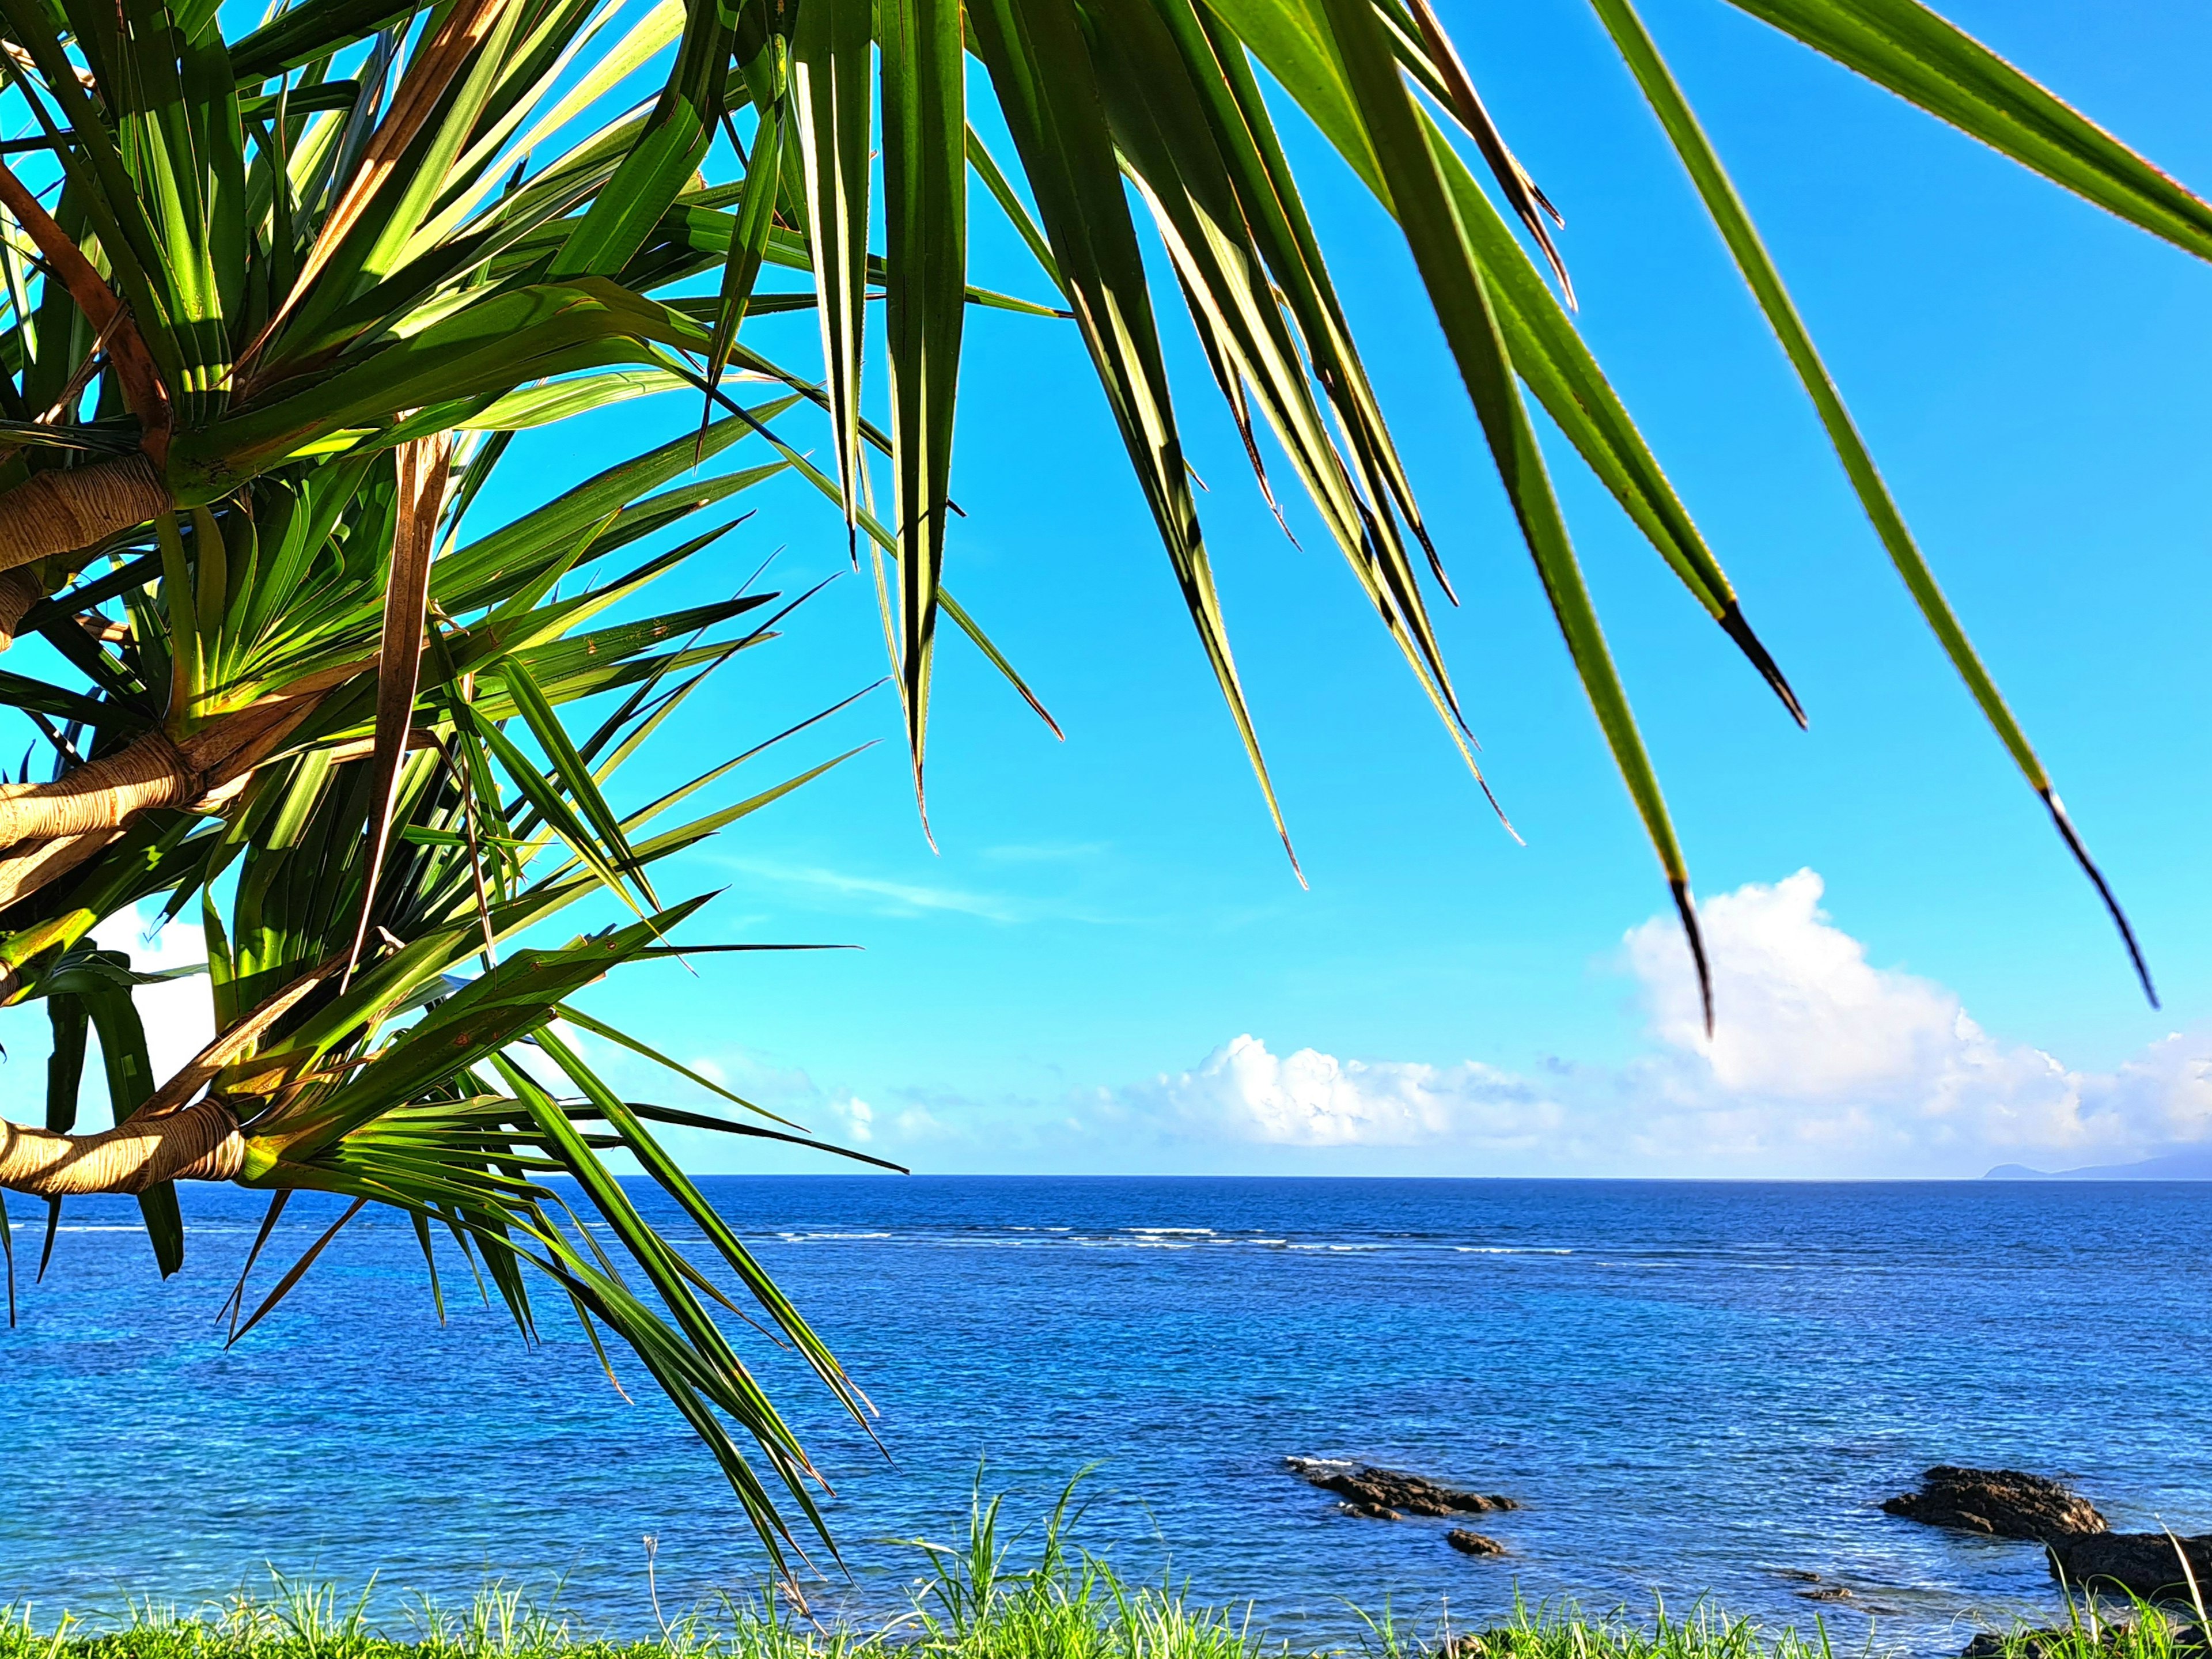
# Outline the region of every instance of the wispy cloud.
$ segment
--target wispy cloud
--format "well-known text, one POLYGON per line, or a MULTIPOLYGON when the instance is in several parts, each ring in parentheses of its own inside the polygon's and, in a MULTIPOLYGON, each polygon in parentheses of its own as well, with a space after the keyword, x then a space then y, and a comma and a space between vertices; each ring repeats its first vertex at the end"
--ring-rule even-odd
POLYGON ((1030 908, 1011 896, 943 885, 901 882, 827 868, 750 859, 729 860, 730 866, 752 877, 789 889, 839 901, 873 914, 908 917, 929 914, 960 914, 1007 924, 1030 919, 1030 908))
MULTIPOLYGON (((781 889, 790 897, 873 915, 908 919, 939 915, 965 915, 1004 925, 1054 921, 1104 926, 1125 925, 1138 919, 1084 904, 1055 892, 1014 893, 941 883, 901 880, 824 866, 750 857, 724 857, 717 861, 757 881, 781 889)), ((1030 848, 1008 855, 1003 848, 989 854, 1013 865, 1042 866, 1055 860, 1056 855, 1030 848)), ((1019 883, 1015 871, 1007 872, 1008 881, 1019 883)))

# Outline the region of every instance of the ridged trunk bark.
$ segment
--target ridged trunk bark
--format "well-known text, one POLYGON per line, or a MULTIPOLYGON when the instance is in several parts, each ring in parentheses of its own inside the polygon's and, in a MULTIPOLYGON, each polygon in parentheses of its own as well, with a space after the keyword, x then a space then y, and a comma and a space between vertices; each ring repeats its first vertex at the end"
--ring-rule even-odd
POLYGON ((89 1134, 60 1134, 27 1126, 0 1122, 0 1188, 47 1199, 94 1194, 137 1194, 169 1179, 227 1181, 235 1177, 243 1164, 246 1149, 236 1116, 228 1105, 212 1097, 181 1109, 158 1115, 143 1113, 111 1129, 89 1134))
MULTIPOLYGON (((121 830, 109 828, 59 840, 28 843, 0 857, 0 909, 75 869, 116 838, 121 830)), ((0 975, 0 1000, 15 989, 15 977, 12 969, 0 975)))
POLYGON ((14 641, 19 626, 27 611, 45 596, 39 584, 27 570, 19 568, 0 573, 0 651, 5 651, 14 641))
MULTIPOLYGON (((0 910, 86 860, 148 810, 179 807, 209 814, 224 811, 260 765, 335 687, 375 666, 374 658, 325 667, 295 683, 286 691, 220 716, 176 740, 160 731, 147 732, 112 755, 79 766, 52 783, 0 785, 0 910)), ((9 981, 0 976, 0 995, 5 995, 9 981)))
POLYGON ((174 507, 173 500, 158 467, 144 453, 135 453, 86 465, 40 472, 0 495, 0 570, 12 569, 55 554, 71 552, 94 546, 109 536, 136 528, 174 507))
POLYGON ((52 783, 0 785, 0 848, 13 848, 26 842, 58 841, 120 828, 143 811, 185 804, 201 792, 200 775, 165 734, 155 732, 143 734, 117 752, 76 768, 52 783))

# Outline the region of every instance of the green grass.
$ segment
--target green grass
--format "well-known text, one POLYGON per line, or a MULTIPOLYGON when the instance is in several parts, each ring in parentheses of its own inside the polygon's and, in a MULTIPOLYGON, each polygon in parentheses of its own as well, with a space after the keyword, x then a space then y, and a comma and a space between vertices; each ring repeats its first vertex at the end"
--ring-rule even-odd
MULTIPOLYGON (((1751 1620, 1702 1610, 1689 1619, 1638 1622, 1618 1616, 1593 1620, 1572 1612, 1538 1612, 1522 1607, 1513 1618, 1449 1639, 1450 1659, 1861 1659, 1869 1649, 1832 1647, 1825 1630, 1767 1629, 1751 1620)), ((2023 1626, 1991 1634, 1992 1645, 1980 1659, 2211 1659, 2191 1622, 2174 1619, 2160 1607, 2133 1603, 2078 1608, 2078 1618, 2054 1629, 2023 1626)), ((1963 1649, 1975 1632, 1961 1628, 1956 1645, 1963 1649)), ((1401 1647, 1402 1659, 1416 1659, 1401 1647)))
MULTIPOLYGON (((906 1613, 873 1628, 816 1623, 777 1594, 749 1601, 729 1598, 666 1618, 653 1598, 659 1633, 647 1640, 616 1640, 577 1627, 557 1601, 494 1581, 457 1613, 416 1598, 404 1603, 397 1627, 371 1617, 371 1593, 272 1575, 272 1588, 187 1611, 136 1601, 122 1620, 91 1624, 64 1612, 42 1619, 33 1604, 0 1608, 0 1659, 1863 1659, 1867 1649, 1832 1650, 1825 1630, 1772 1629, 1701 1606, 1687 1618, 1587 1617, 1576 1609, 1517 1607, 1513 1616, 1468 1631, 1359 1613, 1360 1637, 1324 1656, 1268 1638, 1243 1611, 1194 1605, 1175 1585, 1131 1585, 1103 1561, 1071 1545, 1073 1486, 1050 1515, 1026 1565, 1012 1565, 996 1499, 975 1504, 965 1540, 956 1546, 909 1540, 927 1565, 906 1613)), ((2198 1626, 2139 1603, 2118 1607, 2082 1603, 2058 1630, 2014 1629, 1986 1659, 2210 1659, 2198 1626)))

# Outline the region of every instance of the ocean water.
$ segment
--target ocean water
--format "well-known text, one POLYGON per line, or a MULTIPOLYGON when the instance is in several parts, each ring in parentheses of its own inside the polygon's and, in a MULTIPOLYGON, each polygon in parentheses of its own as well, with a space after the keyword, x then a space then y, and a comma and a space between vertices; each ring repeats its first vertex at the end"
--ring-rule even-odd
MULTIPOLYGON (((1302 1644, 1353 1635, 1357 1607, 1464 1626, 1523 1598, 1641 1614, 1698 1602, 1917 1653, 1955 1653, 1976 1621, 2049 1617, 2059 1605, 2035 1546, 1954 1536, 1884 1516, 1876 1506, 1934 1462, 2016 1466, 2071 1477, 2121 1527, 2212 1531, 2212 1184, 1873 1184, 821 1177, 704 1182, 878 1405, 881 1451, 767 1342, 742 1343, 836 1487, 826 1506, 850 1577, 833 1574, 823 1604, 865 1617, 894 1609, 921 1564, 907 1539, 956 1535, 976 1480, 1032 1523, 1079 1470, 1091 1503, 1076 1537, 1138 1577, 1170 1577, 1302 1644), (1446 1547, 1443 1522, 1357 1519, 1283 1469, 1285 1455, 1358 1457, 1518 1498, 1525 1509, 1473 1520, 1510 1553, 1473 1560, 1446 1547), (1810 1603, 1807 1573, 1853 1595, 1810 1603)), ((757 1585, 761 1562, 738 1508, 687 1429, 618 1352, 626 1401, 550 1297, 532 1348, 449 1261, 442 1328, 406 1222, 364 1212, 265 1323, 227 1351, 216 1316, 258 1220, 258 1201, 228 1188, 189 1190, 187 1268, 164 1285, 125 1210, 108 1200, 71 1204, 45 1283, 19 1285, 20 1323, 3 1338, 8 1428, 0 1488, 0 1600, 112 1613, 130 1595, 187 1607, 282 1572, 378 1585, 376 1604, 397 1628, 408 1595, 461 1603, 488 1575, 553 1589, 583 1627, 648 1630, 644 1538, 655 1539, 663 1608, 757 1585)), ((329 1214, 303 1198, 290 1207, 264 1261, 296 1256, 329 1214)), ((18 1268, 39 1234, 15 1206, 18 1268)))

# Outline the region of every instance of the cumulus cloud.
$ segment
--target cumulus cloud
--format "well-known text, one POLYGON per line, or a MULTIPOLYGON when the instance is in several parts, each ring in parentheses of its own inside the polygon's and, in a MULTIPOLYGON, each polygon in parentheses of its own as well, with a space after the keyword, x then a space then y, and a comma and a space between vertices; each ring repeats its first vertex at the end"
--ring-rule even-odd
POLYGON ((1715 1086, 1727 1092, 1808 1100, 1844 1099, 1928 1077, 1967 1050, 1988 1047, 1953 993, 1927 980, 1870 965, 1862 943, 1834 926, 1820 906, 1824 889, 1819 875, 1802 870, 1772 886, 1748 885, 1700 907, 1717 995, 1727 1015, 1708 1042, 1694 972, 1674 921, 1655 917, 1632 931, 1624 941, 1627 963, 1644 991, 1652 1036, 1668 1048, 1702 1055, 1715 1086))
POLYGON ((1705 1036, 1692 971, 1670 921, 1651 920, 1627 934, 1624 956, 1642 991, 1655 1050, 1622 1072, 1615 1086, 1641 1153, 1760 1164, 1791 1172, 1820 1173, 1844 1159, 1855 1173, 1977 1173, 1990 1161, 2030 1154, 2065 1163, 2136 1155, 2212 1138, 2212 1031, 2169 1035, 2112 1073, 2075 1070, 2043 1048, 1996 1039, 1971 1018, 1954 991, 1921 976, 1871 964, 1865 948, 1821 909, 1822 880, 1805 869, 1773 885, 1749 885, 1702 907, 1717 999, 1725 1016, 1711 1042, 1705 1036))
MULTIPOLYGON (((1618 1067, 1553 1064, 1529 1076, 1473 1060, 1449 1065, 1340 1058, 1308 1048, 1279 1055, 1260 1036, 1240 1034, 1188 1070, 1060 1103, 978 1103, 931 1121, 947 1168, 1012 1157, 1063 1168, 1071 1146, 1087 1143, 1125 1168, 1236 1167, 1445 1173, 1767 1176, 1977 1176, 1997 1162, 2056 1168, 2132 1159, 2212 1140, 2212 1030, 2174 1033, 2108 1073, 2075 1069, 2048 1051, 1990 1036, 1945 985, 1870 961, 1867 948, 1823 910, 1823 881, 1808 870, 1712 899, 1701 910, 1722 1020, 1708 1040, 1693 972, 1674 917, 1654 917, 1626 934, 1618 964, 1633 981, 1647 1038, 1642 1053, 1618 1067)), ((886 1147, 902 1141, 896 1123, 875 1125, 886 1147)))
MULTIPOLYGON (((165 1081, 191 1060, 213 1037, 212 1006, 204 974, 187 974, 177 979, 136 988, 133 998, 145 1031, 154 1079, 165 1081)), ((150 974, 205 964, 205 938, 201 927, 179 918, 148 936, 157 913, 148 913, 150 907, 138 906, 108 917, 93 929, 92 939, 100 948, 126 952, 134 972, 150 974)), ((96 1060, 88 1068, 88 1075, 96 1075, 96 1060)), ((88 1084, 88 1100, 99 1085, 88 1084)))
POLYGON ((1498 1146, 1531 1146, 1561 1126, 1563 1109, 1529 1082, 1474 1061, 1442 1067, 1417 1063, 1344 1060, 1308 1048, 1279 1058, 1259 1039, 1246 1033, 1217 1050, 1196 1068, 1124 1092, 1128 1103, 1194 1131, 1222 1133, 1248 1141, 1300 1147, 1413 1146, 1448 1139, 1498 1146))
MULTIPOLYGON (((1712 898, 1701 911, 1721 1021, 1707 1039, 1693 971, 1674 916, 1654 917, 1626 932, 1614 965, 1631 985, 1641 1048, 1619 1066, 1552 1060, 1522 1072, 1473 1057, 1446 1063, 1337 1055, 1237 1034, 1188 1069, 1052 1097, 970 1098, 884 1085, 860 1094, 727 1047, 680 1056, 697 1071, 836 1143, 933 1170, 1767 1176, 1973 1176, 2008 1162, 2052 1170, 2134 1160, 2212 1143, 2212 1026, 2168 1035, 2111 1071, 2081 1070, 2043 1048, 1991 1035, 1949 987, 1879 961, 1823 908, 1824 883, 1807 870, 1712 898)), ((680 1158, 700 1170, 825 1168, 820 1155, 681 1129, 670 1133, 680 1158)), ((684 1089, 629 1056, 595 1051, 595 1060, 675 1103, 684 1089)))

